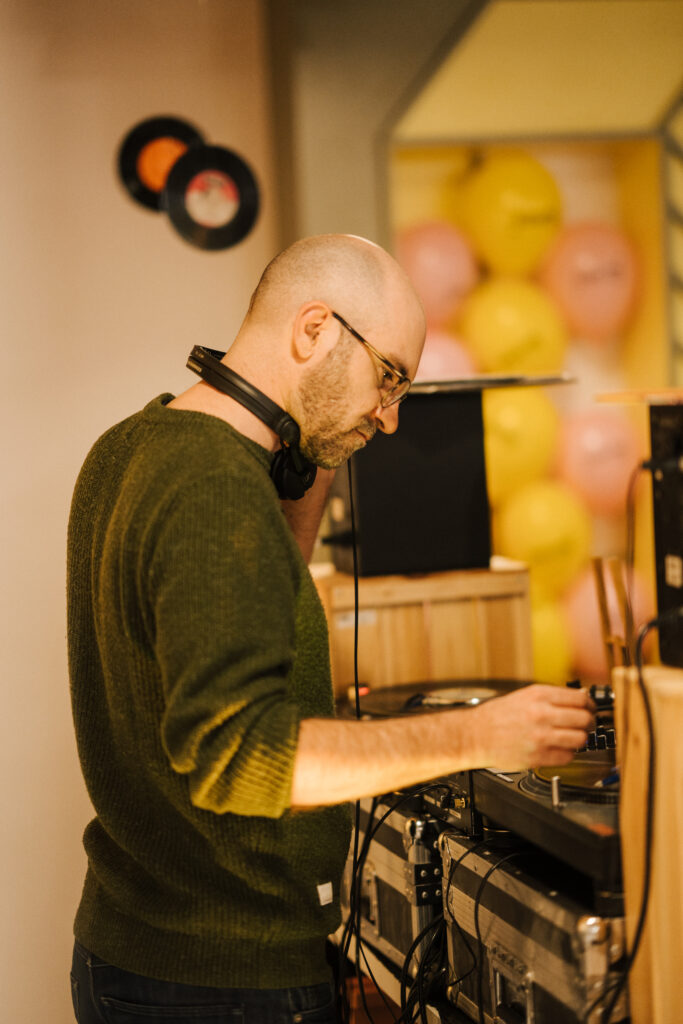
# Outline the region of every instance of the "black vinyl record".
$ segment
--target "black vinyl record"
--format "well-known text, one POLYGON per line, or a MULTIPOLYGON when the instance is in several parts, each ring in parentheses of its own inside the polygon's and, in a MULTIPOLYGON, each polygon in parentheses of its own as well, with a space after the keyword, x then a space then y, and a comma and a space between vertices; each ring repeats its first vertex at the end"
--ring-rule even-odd
POLYGON ((163 205, 174 227, 185 240, 198 247, 207 250, 219 250, 235 245, 245 237, 254 225, 259 209, 259 192, 255 177, 246 162, 234 152, 222 147, 201 145, 190 150, 178 160, 171 170, 162 197, 163 205))
POLYGON ((147 208, 157 211, 162 209, 162 194, 171 168, 190 148, 203 143, 203 137, 195 127, 183 120, 168 116, 150 118, 137 124, 122 141, 118 155, 118 172, 123 185, 134 200, 147 208))
MULTIPOLYGON (((483 702, 506 694, 526 685, 529 681, 499 678, 489 679, 467 679, 447 681, 402 684, 372 691, 360 697, 361 718, 378 718, 420 714, 453 708, 473 707, 483 702)), ((349 701, 347 712, 352 718, 355 714, 354 701, 349 701)))

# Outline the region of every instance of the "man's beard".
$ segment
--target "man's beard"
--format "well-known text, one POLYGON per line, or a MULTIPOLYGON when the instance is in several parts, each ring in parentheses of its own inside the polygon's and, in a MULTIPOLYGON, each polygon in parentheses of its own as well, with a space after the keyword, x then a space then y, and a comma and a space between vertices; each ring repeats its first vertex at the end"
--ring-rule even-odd
POLYGON ((351 390, 349 381, 348 366, 355 343, 340 341, 322 365, 312 370, 303 378, 299 391, 299 395, 306 419, 300 424, 302 433, 300 448, 305 457, 319 466, 330 469, 341 465, 364 444, 363 437, 370 441, 376 430, 376 423, 366 416, 351 429, 343 430, 340 425, 348 420, 349 397, 351 390))

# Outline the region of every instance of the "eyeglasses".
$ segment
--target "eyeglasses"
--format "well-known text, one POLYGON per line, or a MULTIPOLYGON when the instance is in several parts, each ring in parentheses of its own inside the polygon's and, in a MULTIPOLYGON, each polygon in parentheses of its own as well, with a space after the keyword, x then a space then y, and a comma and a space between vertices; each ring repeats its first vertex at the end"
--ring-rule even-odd
POLYGON ((384 357, 338 313, 331 311, 334 318, 355 338, 366 348, 375 362, 379 364, 381 375, 379 386, 381 406, 385 408, 402 401, 407 395, 412 383, 410 379, 393 365, 389 360, 384 357))

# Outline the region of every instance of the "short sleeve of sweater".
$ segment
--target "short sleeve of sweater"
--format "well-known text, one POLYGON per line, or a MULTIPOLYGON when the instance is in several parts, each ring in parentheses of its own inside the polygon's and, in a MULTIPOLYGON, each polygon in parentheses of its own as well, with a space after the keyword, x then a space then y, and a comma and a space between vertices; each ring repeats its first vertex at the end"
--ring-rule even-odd
POLYGON ((278 817, 288 808, 300 713, 289 689, 295 643, 296 571, 279 504, 266 474, 246 479, 236 471, 219 470, 177 490, 156 531, 149 575, 149 610, 156 661, 160 667, 164 701, 161 723, 161 740, 174 771, 187 777, 191 802, 200 808, 218 813, 278 817))

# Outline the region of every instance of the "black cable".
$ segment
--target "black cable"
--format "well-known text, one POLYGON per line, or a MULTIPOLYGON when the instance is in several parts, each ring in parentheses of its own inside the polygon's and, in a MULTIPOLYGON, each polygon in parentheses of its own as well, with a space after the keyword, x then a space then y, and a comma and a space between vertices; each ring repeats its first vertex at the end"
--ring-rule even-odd
POLYGON ((443 919, 443 915, 438 915, 420 931, 411 944, 404 960, 401 976, 401 1006, 402 1014, 405 1014, 407 1007, 407 978, 410 968, 410 964, 415 952, 430 932, 441 924, 443 919))
MULTIPOLYGON (((609 1024, 609 1020, 620 997, 637 954, 643 931, 649 897, 654 816, 655 770, 656 747, 651 709, 643 678, 642 649, 645 638, 652 629, 657 628, 661 620, 683 614, 683 609, 673 609, 652 619, 640 629, 635 652, 630 651, 631 661, 635 661, 639 688, 645 709, 649 745, 648 762, 648 779, 646 801, 645 858, 641 904, 631 951, 625 958, 623 970, 619 977, 607 986, 603 992, 587 1009, 584 1019, 588 1019, 595 1008, 612 994, 612 998, 603 1013, 603 1024, 609 1024)), ((646 470, 653 471, 659 467, 651 460, 644 460, 637 465, 629 479, 626 503, 626 597, 627 613, 633 623, 632 593, 635 564, 635 492, 639 475, 646 470)))
MULTIPOLYGON (((634 621, 633 608, 633 591, 635 567, 635 500, 637 483, 641 473, 646 469, 645 464, 640 461, 631 474, 628 485, 626 503, 626 584, 625 588, 626 606, 626 614, 629 621, 624 622, 624 636, 627 643, 629 639, 629 622, 632 626, 634 621)), ((629 663, 632 664, 634 659, 634 651, 629 649, 629 663)))
MULTIPOLYGON (((486 873, 482 878, 475 897, 474 906, 474 919, 475 929, 480 951, 480 955, 477 976, 477 995, 479 1024, 485 1024, 483 1005, 483 958, 484 946, 479 925, 479 910, 482 893, 489 878, 501 865, 514 858, 520 856, 522 851, 515 851, 500 858, 486 873)), ((493 999, 495 993, 491 993, 493 999)))
MULTIPOLYGON (((400 796, 390 804, 378 820, 374 822, 380 798, 374 797, 361 847, 354 843, 354 858, 349 899, 349 912, 339 945, 339 965, 340 986, 344 988, 344 965, 350 949, 351 940, 355 932, 357 946, 355 962, 357 974, 358 964, 358 949, 362 946, 361 921, 361 892, 363 871, 371 843, 383 823, 399 807, 407 801, 435 790, 443 789, 445 784, 437 783, 417 787, 400 796)), ((341 1001, 342 1020, 346 1020, 348 1015, 348 1007, 343 993, 341 1001)), ((358 817, 357 838, 360 832, 360 821, 358 817)), ((373 982, 382 994, 370 972, 368 972, 373 982)), ((360 814, 360 802, 357 810, 360 814)))
POLYGON ((442 1002, 447 999, 448 963, 448 932, 444 914, 442 925, 438 932, 439 948, 432 971, 432 975, 429 981, 429 988, 428 995, 434 999, 442 1002))
POLYGON ((419 947, 422 943, 427 942, 426 946, 415 968, 415 977, 410 987, 406 1001, 411 1007, 411 1018, 414 1022, 416 1011, 422 1019, 425 1002, 424 997, 424 975, 429 957, 432 941, 443 925, 443 914, 434 918, 421 933, 417 940, 413 943, 404 963, 404 973, 401 978, 405 979, 409 972, 411 959, 417 954, 419 947), (426 938, 431 931, 431 936, 428 943, 426 938))
POLYGON ((354 596, 354 654, 353 658, 354 672, 355 710, 357 720, 361 717, 358 669, 359 609, 359 582, 357 545, 353 485, 353 481, 351 469, 351 459, 347 464, 347 470, 349 490, 349 498, 351 533, 353 568, 354 596))
MULTIPOLYGON (((411 789, 389 804, 384 812, 373 825, 373 819, 380 800, 385 801, 388 797, 374 798, 372 808, 363 842, 356 866, 359 878, 362 878, 362 872, 369 850, 372 841, 385 821, 404 803, 415 798, 438 789, 444 789, 445 783, 432 783, 411 789)), ((362 943, 359 927, 356 931, 357 943, 362 943)))
MULTIPOLYGON (((622 976, 620 973, 619 976, 611 980, 605 987, 601 993, 588 1007, 585 1011, 583 1019, 587 1024, 590 1024, 590 1017, 598 1005, 603 1002, 614 992, 616 988, 622 986, 622 976)), ((607 1019, 604 1023, 607 1024, 607 1019)))
MULTIPOLYGON (((348 1002, 346 992, 346 973, 345 966, 355 926, 358 942, 360 942, 360 898, 361 874, 358 870, 360 826, 360 801, 355 801, 354 810, 354 841, 352 857, 352 868, 349 889, 349 913, 339 946, 339 988, 340 1015, 344 1023, 348 1018, 348 1002)), ((356 719, 360 719, 360 702, 358 672, 358 627, 359 623, 358 594, 358 573, 353 484, 350 459, 347 465, 349 492, 354 588, 354 682, 356 719)))
POLYGON ((361 944, 361 954, 365 963, 367 972, 382 1000, 387 1010, 390 1014, 395 1024, 401 1024, 401 1017, 395 1018, 393 1014, 393 1009, 384 993, 380 987, 373 973, 367 958, 367 954, 361 944))
MULTIPOLYGON (((385 804, 387 808, 386 812, 379 818, 372 831, 371 840, 375 836, 377 832, 386 819, 393 813, 403 804, 418 797, 423 796, 436 790, 451 789, 449 782, 430 782, 411 788, 405 792, 389 805, 385 804)), ((385 794, 380 798, 376 798, 378 802, 385 803, 392 794, 385 794)))
MULTIPOLYGON (((372 972, 363 948, 362 933, 362 899, 361 895, 363 870, 372 840, 385 820, 405 802, 439 789, 452 788, 445 783, 431 783, 410 790, 391 804, 386 811, 373 826, 373 819, 379 802, 378 798, 374 798, 363 842, 359 846, 361 801, 355 801, 354 818, 354 840, 351 879, 349 889, 349 913, 339 946, 340 1010, 343 1022, 347 1020, 349 1011, 345 980, 345 966, 354 932, 356 937, 355 968, 362 1007, 371 1024, 372 1019, 367 1006, 360 961, 362 956, 368 974, 388 1009, 388 1004, 372 972)), ((354 673, 355 712, 357 720, 361 717, 358 662, 359 618, 359 578, 352 471, 350 461, 347 465, 348 477, 354 589, 354 653, 353 657, 354 673)), ((424 956, 418 967, 418 980, 423 981, 422 968, 426 969, 426 960, 424 956)), ((413 944, 404 964, 409 964, 418 940, 413 944)), ((396 1024, 399 1024, 404 1015, 403 1011, 396 1024)), ((427 931, 435 925, 431 921, 427 931)), ((432 948, 430 943, 425 954, 432 948)), ((424 1012, 421 1008, 421 1015, 424 1020, 424 1012)), ((420 1008, 422 1003, 419 997, 420 1008)))
MULTIPOLYGON (((340 948, 340 960, 342 965, 348 953, 352 936, 355 931, 356 947, 355 966, 359 984, 363 986, 359 974, 359 963, 361 955, 368 969, 367 973, 383 999, 384 995, 373 976, 362 948, 363 942, 361 931, 361 904, 360 893, 363 870, 372 841, 385 821, 403 804, 424 795, 451 787, 446 783, 437 782, 415 787, 400 795, 389 803, 380 817, 374 821, 378 805, 386 801, 388 796, 374 797, 364 837, 354 867, 355 876, 352 882, 352 890, 355 894, 353 905, 350 909, 340 948)), ((364 993, 361 989, 361 1000, 365 1011, 372 1020, 364 1003, 364 993)))
MULTIPOLYGON (((437 783, 424 786, 410 791, 393 803, 373 828, 373 820, 379 800, 375 796, 363 842, 359 847, 361 802, 356 800, 354 813, 355 829, 351 878, 349 889, 349 913, 339 946, 340 1010, 343 1022, 348 1019, 348 1004, 345 985, 345 966, 354 932, 356 937, 355 974, 358 980, 360 997, 363 1008, 372 1024, 372 1019, 367 1007, 359 958, 363 956, 370 977, 383 1000, 384 996, 373 976, 362 948, 361 924, 362 920, 362 902, 361 895, 363 867, 373 838, 386 818, 407 800, 431 791, 444 788, 444 784, 437 783)), ((360 700, 358 670, 359 593, 357 552, 352 475, 349 463, 348 470, 354 585, 354 679, 356 719, 360 718, 360 700)))
MULTIPOLYGON (((367 1002, 363 974, 360 963, 361 953, 361 920, 360 905, 359 903, 357 923, 357 932, 355 958, 355 970, 361 1004, 366 1017, 371 1024, 375 1023, 370 1013, 367 1002)), ((379 989, 373 976, 370 977, 379 992, 379 989)), ((367 960, 364 955, 364 957, 367 966, 367 960)))
POLYGON ((356 802, 356 812, 354 848, 351 877, 349 887, 349 911, 339 944, 340 1011, 344 1022, 348 1016, 348 1007, 345 988, 345 964, 349 954, 351 940, 355 931, 357 943, 361 943, 360 922, 360 910, 362 903, 362 872, 371 840, 372 823, 378 804, 378 798, 373 798, 369 814, 367 829, 359 850, 360 824, 360 801, 356 802))
MULTIPOLYGON (((467 939, 466 933, 458 921, 454 913, 452 913, 452 920, 465 947, 470 957, 472 964, 469 970, 455 978, 451 985, 461 985, 464 980, 471 975, 477 967, 477 959, 467 939)), ((481 846, 485 845, 485 840, 480 840, 470 849, 466 849, 462 855, 451 863, 447 885, 444 897, 444 906, 447 910, 451 886, 454 880, 455 872, 467 856, 476 852, 481 846)), ((457 999, 454 1004, 457 1006, 457 999)))
POLYGON ((427 1002, 430 994, 430 990, 439 974, 443 969, 445 925, 444 915, 440 914, 439 927, 434 930, 425 950, 419 965, 417 978, 418 984, 418 1003, 422 1024, 428 1024, 426 1012, 427 1002), (434 956, 434 948, 438 942, 439 948, 438 955, 434 956))
MULTIPOLYGON (((426 1009, 431 987, 447 961, 446 924, 443 912, 426 926, 413 942, 404 961, 401 977, 401 1001, 402 1017, 410 1024, 414 1024, 416 1011, 422 1024, 427 1024, 426 1009), (407 978, 415 951, 432 931, 431 937, 417 965, 415 978, 409 989, 407 978), (433 954, 434 948, 439 942, 440 948, 437 958, 433 954)), ((444 906, 447 906, 447 899, 457 866, 469 855, 483 845, 483 841, 479 841, 472 849, 467 850, 451 864, 444 906)), ((454 917, 454 922, 463 935, 464 942, 475 966, 476 960, 458 923, 454 917)))

